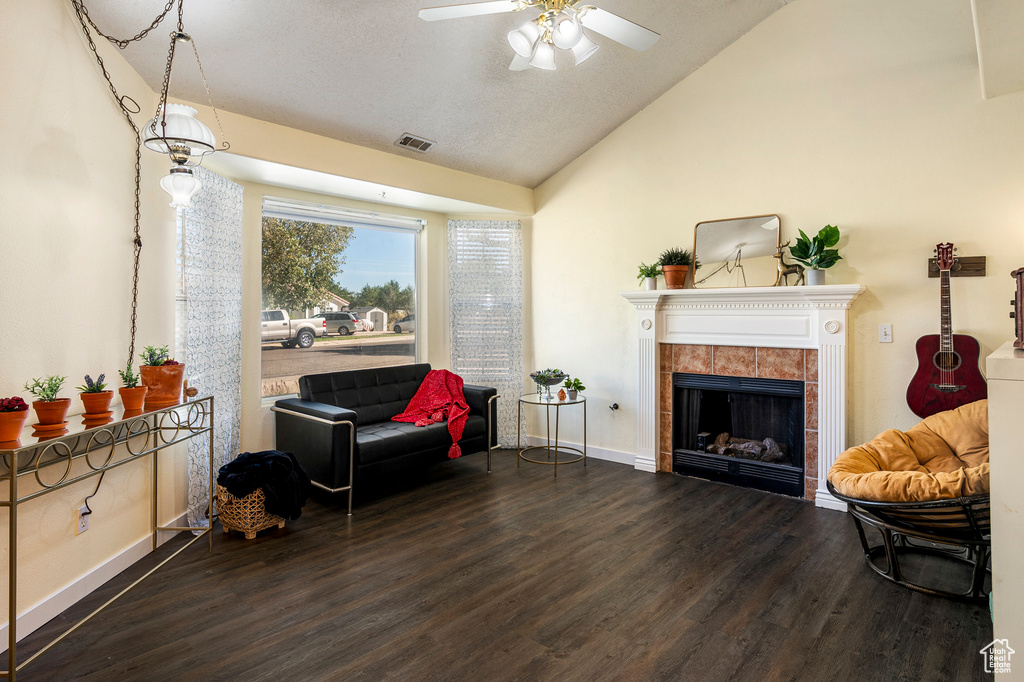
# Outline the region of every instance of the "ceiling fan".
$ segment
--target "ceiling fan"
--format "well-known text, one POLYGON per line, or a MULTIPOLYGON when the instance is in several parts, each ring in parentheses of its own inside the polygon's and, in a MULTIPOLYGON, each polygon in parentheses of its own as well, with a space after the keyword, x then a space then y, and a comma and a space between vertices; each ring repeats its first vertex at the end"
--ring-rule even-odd
POLYGON ((514 71, 524 70, 531 66, 546 70, 555 70, 555 48, 572 51, 577 65, 595 53, 598 47, 587 35, 584 28, 605 36, 637 51, 645 51, 659 40, 659 34, 616 15, 591 5, 581 5, 582 0, 492 0, 490 1, 421 9, 418 14, 421 19, 431 21, 518 11, 533 8, 542 9, 539 17, 508 33, 508 40, 516 54, 509 68, 514 71))

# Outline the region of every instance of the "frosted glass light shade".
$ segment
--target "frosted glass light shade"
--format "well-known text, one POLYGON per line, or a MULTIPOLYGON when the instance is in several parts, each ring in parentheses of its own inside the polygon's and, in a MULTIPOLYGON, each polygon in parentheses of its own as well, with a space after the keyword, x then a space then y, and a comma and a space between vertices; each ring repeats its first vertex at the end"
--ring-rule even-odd
POLYGON ((583 34, 581 25, 577 21, 570 17, 565 15, 556 23, 552 33, 552 39, 555 46, 561 49, 571 49, 579 42, 583 34))
POLYGON ((543 70, 556 70, 554 58, 554 47, 549 43, 541 41, 537 46, 532 59, 529 61, 530 65, 543 70))
POLYGON ((575 59, 575 64, 578 65, 594 54, 597 50, 599 46, 590 40, 585 33, 581 31, 580 40, 571 48, 575 59))
POLYGON ((516 53, 523 57, 529 58, 533 54, 534 48, 541 34, 541 29, 535 22, 529 22, 517 29, 508 33, 508 41, 516 53))
POLYGON ((166 107, 166 116, 159 114, 146 124, 142 131, 144 144, 148 149, 161 153, 169 153, 168 145, 184 148, 190 157, 190 164, 198 163, 202 156, 215 150, 216 142, 213 134, 208 127, 196 118, 197 110, 187 105, 168 103, 166 107), (166 120, 166 128, 162 125, 166 120))
POLYGON ((190 208, 192 198, 201 188, 201 182, 187 169, 181 169, 175 168, 160 180, 160 187, 170 195, 172 200, 170 206, 177 208, 190 208))

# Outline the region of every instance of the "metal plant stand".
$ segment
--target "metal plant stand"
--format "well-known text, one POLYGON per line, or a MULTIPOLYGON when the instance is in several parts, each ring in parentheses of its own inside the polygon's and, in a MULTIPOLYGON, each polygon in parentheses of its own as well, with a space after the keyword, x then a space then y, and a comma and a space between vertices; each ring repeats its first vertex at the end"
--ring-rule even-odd
POLYGON ((520 397, 518 404, 518 424, 522 425, 522 413, 523 405, 533 405, 545 407, 546 429, 546 445, 522 447, 521 437, 522 427, 517 428, 517 468, 521 460, 539 464, 552 465, 556 478, 558 466, 582 461, 586 467, 586 431, 587 427, 586 398, 581 395, 574 399, 559 400, 555 399, 549 400, 544 396, 535 394, 527 394, 520 397), (583 449, 559 444, 559 419, 560 407, 583 405, 583 449), (551 436, 551 408, 555 408, 555 433, 553 442, 551 436), (526 454, 541 451, 546 452, 547 460, 530 457, 526 454), (559 460, 559 453, 568 455, 568 459, 559 460))
POLYGON ((80 415, 69 416, 67 428, 55 435, 34 434, 31 425, 24 429, 20 440, 0 443, 0 481, 6 481, 7 497, 0 501, 0 508, 8 508, 9 532, 8 633, 7 671, 0 671, 0 676, 11 681, 28 665, 205 535, 212 553, 212 518, 209 526, 189 527, 158 526, 158 451, 203 434, 209 434, 209 511, 213 510, 214 479, 213 460, 213 397, 203 397, 177 405, 149 411, 124 412, 118 405, 111 418, 102 424, 84 423, 80 415), (18 514, 20 505, 120 466, 145 458, 153 454, 151 505, 152 547, 156 551, 159 531, 201 531, 187 543, 112 598, 19 664, 17 660, 18 514))

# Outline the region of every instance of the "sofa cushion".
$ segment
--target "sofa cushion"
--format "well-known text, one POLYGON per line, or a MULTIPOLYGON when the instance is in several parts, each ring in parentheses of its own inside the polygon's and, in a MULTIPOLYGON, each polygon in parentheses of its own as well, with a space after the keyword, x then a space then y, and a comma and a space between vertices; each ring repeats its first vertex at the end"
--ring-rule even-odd
POLYGON ((387 421, 404 410, 416 392, 430 368, 430 364, 423 363, 412 365, 336 372, 302 376, 299 381, 301 399, 324 403, 353 410, 357 415, 360 426, 387 421))
MULTIPOLYGON (((419 428, 411 423, 404 423, 387 421, 358 426, 356 437, 356 448, 358 452, 358 460, 361 465, 382 461, 400 455, 441 448, 445 451, 452 445, 446 422, 440 422, 419 428)), ((464 442, 468 439, 482 437, 486 432, 486 421, 482 416, 472 415, 467 420, 460 443, 464 442)))

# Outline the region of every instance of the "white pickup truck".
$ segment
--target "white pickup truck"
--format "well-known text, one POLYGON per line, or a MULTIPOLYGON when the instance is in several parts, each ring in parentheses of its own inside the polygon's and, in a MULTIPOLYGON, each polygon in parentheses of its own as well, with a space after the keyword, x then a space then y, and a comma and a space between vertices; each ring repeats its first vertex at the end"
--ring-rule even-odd
POLYGON ((261 312, 261 342, 265 344, 279 342, 286 348, 308 348, 312 346, 316 337, 326 334, 326 320, 322 318, 304 319, 290 319, 288 312, 280 309, 274 310, 265 310, 261 312))

